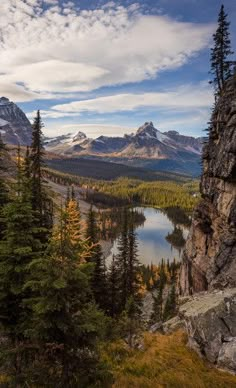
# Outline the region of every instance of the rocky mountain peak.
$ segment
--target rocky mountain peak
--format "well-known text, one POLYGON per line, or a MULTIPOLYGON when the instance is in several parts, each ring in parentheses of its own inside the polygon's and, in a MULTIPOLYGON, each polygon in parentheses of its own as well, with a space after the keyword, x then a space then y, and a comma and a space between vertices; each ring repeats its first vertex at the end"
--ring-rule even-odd
POLYGON ((73 135, 72 141, 75 142, 79 141, 84 140, 87 138, 86 134, 80 131, 77 132, 77 133, 73 135))
POLYGON ((143 126, 139 127, 138 131, 137 129, 136 135, 142 135, 146 136, 148 135, 154 137, 156 137, 157 128, 156 130, 153 124, 153 122, 145 122, 143 126))
POLYGON ((153 122, 146 122, 145 124, 138 129, 136 133, 136 137, 140 138, 151 139, 154 141, 158 141, 157 140, 161 142, 170 141, 167 136, 162 133, 157 129, 154 127, 153 122))
POLYGON ((30 145, 32 136, 32 128, 30 123, 26 116, 20 108, 15 104, 5 97, 0 97, 0 130, 3 141, 6 143, 17 145, 17 144, 26 145, 30 145))
POLYGON ((8 105, 10 103, 9 99, 5 97, 1 97, 0 100, 0 105, 8 105))
POLYGON ((186 248, 184 254, 180 280, 181 289, 184 294, 188 294, 217 288, 236 287, 236 172, 236 75, 226 83, 224 92, 217 103, 212 116, 209 131, 209 137, 207 142, 203 149, 203 169, 200 188, 202 199, 194 213, 190 234, 186 244, 186 248))

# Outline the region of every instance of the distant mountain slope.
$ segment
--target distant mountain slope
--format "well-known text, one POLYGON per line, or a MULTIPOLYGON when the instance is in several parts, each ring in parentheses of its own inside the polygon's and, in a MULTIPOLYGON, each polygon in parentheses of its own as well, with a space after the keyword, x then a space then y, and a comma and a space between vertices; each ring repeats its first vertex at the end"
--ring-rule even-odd
POLYGON ((152 122, 147 122, 139 128, 135 134, 127 135, 120 137, 115 137, 101 136, 96 139, 90 139, 82 132, 78 132, 78 134, 70 134, 49 139, 46 139, 45 146, 49 150, 63 154, 72 155, 84 154, 96 155, 96 154, 130 158, 141 158, 164 159, 179 158, 179 153, 184 151, 191 154, 200 155, 202 144, 202 138, 196 139, 193 137, 181 135, 175 131, 171 131, 164 133, 155 128, 152 122))
POLYGON ((20 108, 15 104, 3 96, 0 100, 0 131, 2 138, 5 144, 6 143, 15 145, 19 144, 24 145, 30 145, 32 136, 32 128, 30 123, 26 116, 20 108))
MULTIPOLYGON (((107 162, 119 163, 135 167, 150 169, 156 171, 171 171, 182 174, 190 174, 194 176, 200 175, 200 160, 203 138, 197 138, 182 135, 175 131, 170 131, 163 133, 154 127, 153 122, 147 122, 134 133, 118 137, 101 136, 95 139, 88 138, 84 133, 80 131, 76 133, 56 136, 52 138, 44 137, 44 144, 46 151, 60 155, 60 157, 85 157, 102 159, 107 162)), ((32 136, 32 128, 29 121, 21 109, 4 97, 0 98, 0 132, 4 142, 13 145, 30 145, 32 136)))
POLYGON ((127 135, 120 137, 115 137, 101 136, 96 139, 90 139, 82 132, 61 136, 51 139, 46 139, 45 146, 47 150, 63 155, 72 156, 70 157, 79 156, 102 157, 105 161, 118 162, 132 166, 143 167, 154 170, 173 171, 180 173, 190 174, 195 176, 200 174, 200 160, 203 138, 197 138, 182 135, 175 131, 171 131, 163 133, 154 127, 153 122, 147 122, 139 128, 135 134, 127 135))
POLYGON ((157 171, 159 172, 152 171, 142 168, 137 168, 124 165, 116 163, 106 162, 101 160, 95 159, 93 160, 85 158, 70 158, 66 159, 55 159, 45 160, 48 167, 65 173, 96 179, 107 180, 111 180, 115 179, 119 177, 126 177, 140 179, 148 181, 153 181, 157 180, 183 182, 181 181, 186 181, 190 178, 189 176, 166 172, 164 171, 157 171))

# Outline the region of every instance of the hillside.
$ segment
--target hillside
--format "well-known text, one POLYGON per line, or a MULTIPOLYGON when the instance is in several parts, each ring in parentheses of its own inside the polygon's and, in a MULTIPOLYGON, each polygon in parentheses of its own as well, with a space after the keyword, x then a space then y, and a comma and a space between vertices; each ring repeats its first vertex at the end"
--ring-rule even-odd
POLYGON ((146 388, 178 387, 181 388, 223 388, 227 387, 236 388, 236 377, 218 370, 206 363, 194 352, 189 349, 187 345, 187 336, 180 331, 173 334, 167 335, 145 333, 144 340, 140 350, 131 349, 122 341, 106 345, 103 355, 104 360, 108 363, 114 374, 114 381, 113 388, 131 388, 129 387, 146 388))
POLYGON ((162 180, 185 181, 190 179, 190 177, 186 175, 182 175, 169 172, 161 171, 152 171, 139 167, 126 166, 123 164, 108 162, 100 160, 95 159, 79 158, 68 158, 66 159, 46 159, 46 163, 49 167, 62 172, 89 178, 111 180, 115 179, 119 177, 124 177, 135 178, 144 180, 149 181, 162 180))

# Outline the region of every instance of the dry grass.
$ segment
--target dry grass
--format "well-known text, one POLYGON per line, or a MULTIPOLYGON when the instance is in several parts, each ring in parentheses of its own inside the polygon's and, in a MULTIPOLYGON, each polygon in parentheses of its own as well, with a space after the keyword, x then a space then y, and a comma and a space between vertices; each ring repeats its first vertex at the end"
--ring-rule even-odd
POLYGON ((236 388, 236 377, 222 371, 220 371, 207 364, 194 352, 189 349, 186 345, 186 336, 181 332, 177 332, 171 335, 151 334, 147 333, 144 337, 145 351, 129 350, 126 345, 121 341, 108 345, 104 353, 104 357, 110 366, 114 373, 115 381, 112 388, 157 388, 161 387, 170 388, 208 388, 229 387, 236 388))

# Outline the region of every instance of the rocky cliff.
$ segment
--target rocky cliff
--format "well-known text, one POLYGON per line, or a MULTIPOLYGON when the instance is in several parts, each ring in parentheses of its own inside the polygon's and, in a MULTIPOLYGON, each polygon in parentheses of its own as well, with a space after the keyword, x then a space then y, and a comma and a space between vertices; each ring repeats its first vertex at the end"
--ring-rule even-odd
POLYGON ((203 149, 203 169, 200 187, 202 199, 194 213, 191 230, 186 245, 180 279, 181 294, 190 294, 202 291, 236 286, 236 75, 228 81, 223 94, 216 104, 212 117, 209 129, 209 137, 203 149))
POLYGON ((5 144, 6 143, 15 145, 19 144, 24 145, 31 145, 32 131, 31 125, 25 114, 23 112, 18 106, 3 96, 0 100, 0 131, 2 138, 5 144))

